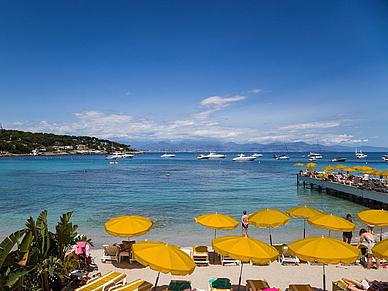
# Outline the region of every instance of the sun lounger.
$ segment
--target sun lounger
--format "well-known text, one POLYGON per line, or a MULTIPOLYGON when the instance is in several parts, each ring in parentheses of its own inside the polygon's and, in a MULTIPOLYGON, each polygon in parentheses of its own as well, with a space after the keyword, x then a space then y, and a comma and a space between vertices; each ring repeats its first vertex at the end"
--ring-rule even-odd
POLYGON ((293 285, 289 285, 289 290, 292 291, 314 291, 314 289, 308 284, 291 284, 293 285))
POLYGON ((150 283, 141 279, 138 279, 130 283, 116 286, 109 288, 108 291, 151 291, 153 285, 150 283))
POLYGON ((109 287, 113 286, 118 283, 121 282, 125 283, 126 279, 126 275, 122 273, 111 271, 104 275, 90 280, 84 285, 79 288, 75 289, 75 291, 104 291, 108 290, 109 287))
POLYGON ((187 289, 191 289, 191 281, 183 280, 171 280, 167 289, 163 289, 162 291, 182 291, 187 289))
POLYGON ((208 248, 205 246, 193 246, 192 258, 196 264, 204 264, 208 265, 209 263, 209 255, 208 248))
POLYGON ((295 255, 295 257, 290 254, 287 246, 283 248, 283 252, 281 256, 281 264, 283 265, 287 263, 291 263, 297 265, 299 265, 300 261, 295 255))
POLYGON ((106 260, 114 260, 117 262, 119 262, 119 252, 120 250, 118 246, 110 245, 103 245, 104 254, 103 255, 101 258, 101 261, 105 263, 106 260))
POLYGON ((278 261, 280 261, 281 257, 282 253, 283 255, 283 251, 284 247, 287 247, 287 245, 285 244, 273 244, 272 246, 277 250, 279 254, 277 260, 278 261))
POLYGON ((265 280, 246 280, 246 291, 259 291, 270 287, 267 281, 265 280))
POLYGON ((233 259, 228 256, 221 256, 221 261, 222 265, 224 265, 228 263, 234 263, 238 265, 242 264, 241 263, 241 261, 233 259))
POLYGON ((233 289, 231 287, 230 279, 226 278, 213 278, 211 279, 210 280, 209 291, 221 291, 219 290, 228 291, 232 291, 233 289))

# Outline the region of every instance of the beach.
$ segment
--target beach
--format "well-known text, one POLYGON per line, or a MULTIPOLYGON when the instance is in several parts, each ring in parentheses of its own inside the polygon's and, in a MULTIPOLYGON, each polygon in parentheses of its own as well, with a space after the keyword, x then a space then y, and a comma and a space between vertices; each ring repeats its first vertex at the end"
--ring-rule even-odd
MULTIPOLYGON (((243 268, 241 286, 240 290, 245 290, 245 284, 246 280, 257 279, 265 279, 271 287, 281 288, 279 289, 285 291, 290 284, 310 284, 315 290, 319 290, 323 289, 323 268, 321 264, 309 265, 306 263, 302 263, 297 266, 292 264, 282 265, 279 262, 275 261, 266 266, 244 264, 243 268)), ((229 264, 224 266, 220 265, 198 266, 191 275, 185 276, 176 276, 161 273, 157 289, 158 291, 166 288, 171 280, 190 280, 193 288, 209 290, 209 280, 214 277, 230 278, 233 290, 237 290, 240 271, 240 267, 235 264, 229 264)), ((98 249, 91 249, 91 252, 99 268, 98 272, 104 274, 111 270, 127 274, 127 283, 138 279, 142 279, 154 284, 157 276, 158 272, 143 266, 136 262, 129 264, 126 258, 120 263, 109 261, 102 263, 101 258, 104 250, 98 249)), ((361 265, 325 265, 326 275, 326 289, 331 291, 332 285, 332 281, 336 281, 344 277, 349 279, 360 280, 366 277, 371 280, 380 278, 384 281, 388 281, 388 269, 383 268, 367 270, 361 265)))

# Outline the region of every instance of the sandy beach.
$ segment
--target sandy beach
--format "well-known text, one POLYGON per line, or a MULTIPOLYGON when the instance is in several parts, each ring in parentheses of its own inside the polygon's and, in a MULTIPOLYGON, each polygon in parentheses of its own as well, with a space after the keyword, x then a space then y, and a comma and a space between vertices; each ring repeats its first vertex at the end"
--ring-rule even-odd
MULTIPOLYGON (((245 281, 251 279, 266 279, 270 286, 286 290, 290 284, 309 284, 317 290, 323 289, 323 269, 322 265, 309 265, 303 262, 298 266, 290 264, 282 266, 279 262, 275 261, 266 266, 244 264, 240 290, 245 290, 245 281)), ((176 276, 161 273, 157 290, 160 291, 168 286, 169 282, 174 279, 181 280, 190 280, 193 288, 209 290, 209 280, 214 277, 225 277, 230 279, 234 290, 237 290, 240 270, 240 266, 233 264, 229 264, 224 266, 220 265, 198 266, 191 275, 185 276, 176 276)), ((104 274, 111 270, 125 273, 129 282, 140 278, 154 284, 157 276, 158 272, 135 262, 129 265, 127 257, 120 263, 109 261, 101 263, 101 257, 103 254, 103 249, 91 249, 91 252, 99 269, 97 272, 104 274)), ((367 270, 361 265, 326 265, 326 290, 332 290, 332 282, 342 278, 342 277, 360 280, 366 277, 372 280, 376 279, 388 280, 388 269, 375 269, 367 270)))

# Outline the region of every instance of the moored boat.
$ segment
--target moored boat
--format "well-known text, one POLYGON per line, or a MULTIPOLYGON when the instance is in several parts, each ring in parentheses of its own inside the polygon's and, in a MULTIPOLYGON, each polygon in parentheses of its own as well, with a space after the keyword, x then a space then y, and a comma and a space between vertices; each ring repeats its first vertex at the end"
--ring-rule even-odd
POLYGON ((109 160, 111 159, 115 160, 116 159, 129 159, 135 156, 132 154, 124 153, 120 152, 116 152, 114 153, 112 154, 114 155, 107 156, 104 158, 109 160))
POLYGON ((162 155, 159 157, 164 158, 173 158, 177 156, 174 154, 168 154, 166 153, 162 155))
POLYGON ((388 155, 383 155, 382 159, 385 161, 388 161, 388 155))
POLYGON ((357 148, 356 147, 355 154, 356 158, 362 159, 360 158, 366 158, 367 156, 366 154, 362 153, 362 150, 358 151, 357 152, 357 148))
POLYGON ((234 158, 233 157, 233 161, 253 161, 257 158, 253 156, 245 156, 245 155, 241 153, 240 155, 234 158))
POLYGON ((345 158, 337 157, 339 158, 334 158, 329 160, 329 162, 345 162, 346 160, 346 158, 345 158))

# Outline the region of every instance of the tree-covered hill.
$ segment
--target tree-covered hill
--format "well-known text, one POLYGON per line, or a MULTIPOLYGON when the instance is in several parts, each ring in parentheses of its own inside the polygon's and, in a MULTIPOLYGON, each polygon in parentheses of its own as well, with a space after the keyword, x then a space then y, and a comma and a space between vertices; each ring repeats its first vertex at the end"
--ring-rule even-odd
POLYGON ((30 154, 37 151, 41 152, 51 152, 55 153, 62 152, 76 153, 87 152, 96 152, 107 153, 115 151, 133 151, 129 145, 113 142, 109 140, 86 136, 80 136, 58 135, 46 133, 34 133, 15 130, 10 130, 0 129, 0 153, 4 154, 8 153, 13 154, 30 154))

